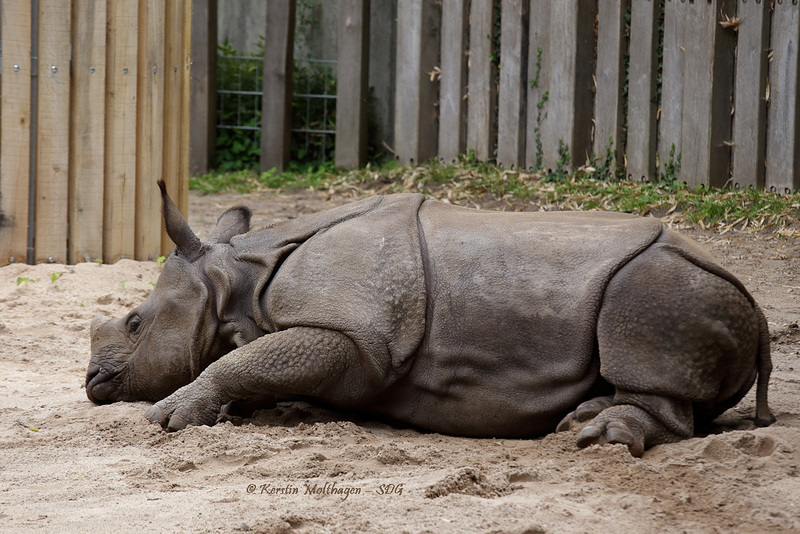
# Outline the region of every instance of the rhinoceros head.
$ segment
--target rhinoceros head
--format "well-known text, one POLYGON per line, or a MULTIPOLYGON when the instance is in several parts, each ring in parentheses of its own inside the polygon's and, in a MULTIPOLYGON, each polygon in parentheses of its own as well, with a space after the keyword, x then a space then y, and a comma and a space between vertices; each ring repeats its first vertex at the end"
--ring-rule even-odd
POLYGON ((230 209, 221 216, 208 242, 202 242, 192 231, 180 212, 168 196, 163 181, 159 181, 163 202, 163 212, 167 233, 177 246, 166 261, 156 286, 148 298, 124 317, 115 319, 98 315, 91 324, 91 358, 86 377, 86 394, 95 403, 141 400, 158 401, 191 381, 209 364, 234 348, 228 341, 218 335, 220 323, 212 301, 213 297, 204 268, 209 251, 217 244, 229 243, 232 236, 248 232, 251 212, 242 206, 230 209))

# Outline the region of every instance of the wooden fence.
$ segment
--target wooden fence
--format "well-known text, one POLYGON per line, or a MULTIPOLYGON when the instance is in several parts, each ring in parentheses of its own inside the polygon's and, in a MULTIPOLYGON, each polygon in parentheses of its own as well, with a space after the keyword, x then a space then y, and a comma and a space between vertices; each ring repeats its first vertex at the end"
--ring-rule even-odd
POLYGON ((1 0, 2 67, 0 71, 0 265, 16 262, 51 262, 70 263, 99 260, 113 262, 121 258, 152 259, 168 251, 172 244, 162 229, 157 179, 163 177, 173 198, 185 214, 188 201, 188 137, 191 13, 191 1, 175 0, 1 0))
POLYGON ((680 164, 679 179, 691 185, 763 187, 782 192, 800 189, 800 100, 798 46, 800 39, 800 7, 796 0, 576 0, 564 3, 545 0, 472 0, 468 11, 465 1, 443 0, 440 14, 436 2, 422 2, 430 13, 419 13, 418 1, 399 0, 398 35, 406 35, 411 44, 398 43, 396 151, 403 162, 423 161, 435 156, 448 161, 472 148, 479 159, 491 159, 508 168, 554 168, 569 152, 571 169, 611 150, 630 179, 655 179, 669 165, 680 164), (499 48, 494 42, 496 18, 500 17, 499 48), (423 95, 406 98, 408 87, 419 88, 423 95), (409 55, 418 63, 399 74, 409 55), (433 71, 440 83, 426 83, 433 71), (490 60, 499 53, 499 68, 490 60), (431 133, 438 126, 438 137, 431 133))
MULTIPOLYGON (((494 159, 505 168, 553 168, 569 160, 568 169, 583 165, 595 154, 604 156, 609 150, 630 179, 649 180, 680 164, 678 178, 690 185, 762 187, 781 192, 800 189, 800 4, 795 0, 447 0, 398 0, 394 149, 402 163, 418 163, 436 157, 449 162, 471 149, 480 160, 494 159)), ((362 120, 367 99, 363 97, 369 39, 368 0, 340 0, 339 53, 339 91, 336 162, 351 165, 364 164, 364 154, 356 149, 368 134, 362 120)), ((287 66, 286 55, 291 53, 291 32, 284 31, 295 0, 271 0, 274 24, 281 30, 276 47, 266 49, 272 65, 287 66)), ((273 81, 265 80, 266 100, 286 95, 287 72, 275 69, 273 81)), ((281 154, 280 143, 288 143, 283 122, 264 123, 270 131, 271 154, 281 154)), ((286 163, 279 155, 262 164, 263 170, 286 163)))

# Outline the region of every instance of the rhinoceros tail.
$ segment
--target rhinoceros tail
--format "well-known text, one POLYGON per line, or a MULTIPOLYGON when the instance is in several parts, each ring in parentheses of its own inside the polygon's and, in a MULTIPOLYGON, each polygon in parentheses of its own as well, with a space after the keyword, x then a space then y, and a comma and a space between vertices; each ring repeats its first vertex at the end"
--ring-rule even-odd
POLYGON ((768 387, 772 366, 770 350, 770 338, 767 321, 763 313, 758 305, 753 303, 759 317, 759 327, 760 331, 759 350, 757 361, 758 375, 756 388, 756 414, 754 419, 755 425, 763 427, 768 426, 776 421, 769 408, 768 403, 768 387))

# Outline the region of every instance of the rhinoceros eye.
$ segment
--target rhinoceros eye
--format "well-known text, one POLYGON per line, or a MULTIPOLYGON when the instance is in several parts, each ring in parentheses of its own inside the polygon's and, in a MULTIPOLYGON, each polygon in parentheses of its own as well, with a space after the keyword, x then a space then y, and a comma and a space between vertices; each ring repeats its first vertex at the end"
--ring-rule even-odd
POLYGON ((128 323, 128 330, 130 334, 136 334, 141 326, 142 321, 139 316, 135 315, 135 316, 131 317, 128 323))

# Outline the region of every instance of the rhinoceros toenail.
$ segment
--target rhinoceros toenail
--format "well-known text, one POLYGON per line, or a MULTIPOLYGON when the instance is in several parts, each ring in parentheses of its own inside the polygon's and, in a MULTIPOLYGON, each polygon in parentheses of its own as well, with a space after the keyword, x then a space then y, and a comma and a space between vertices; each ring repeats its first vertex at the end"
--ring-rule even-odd
POLYGON ((188 424, 187 420, 178 414, 174 414, 169 418, 169 422, 167 428, 170 431, 176 431, 184 429, 188 424))
POLYGON ((152 422, 161 423, 163 416, 163 411, 159 406, 154 405, 147 409, 145 416, 152 422))

